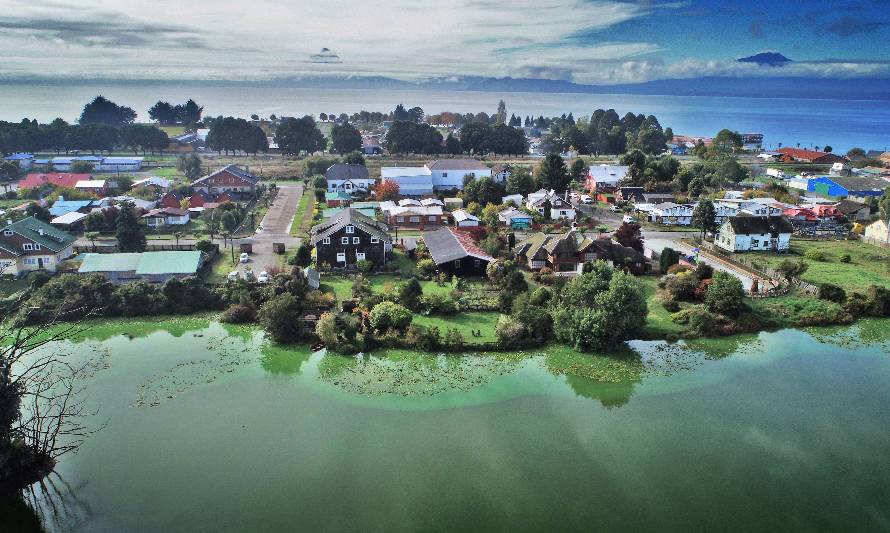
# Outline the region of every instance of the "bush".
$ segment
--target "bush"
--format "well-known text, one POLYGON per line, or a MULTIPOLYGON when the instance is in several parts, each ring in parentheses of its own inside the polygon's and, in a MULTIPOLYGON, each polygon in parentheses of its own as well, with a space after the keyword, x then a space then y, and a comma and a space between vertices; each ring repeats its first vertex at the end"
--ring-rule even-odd
POLYGON ((273 298, 264 303, 260 309, 258 316, 266 332, 273 341, 280 343, 296 342, 302 340, 306 334, 299 319, 302 311, 301 303, 292 293, 284 293, 273 298))
POLYGON ((714 268, 710 265, 701 261, 697 266, 694 272, 696 277, 699 281, 713 278, 714 272, 714 268))
POLYGON ((667 311, 673 313, 677 313, 680 309, 680 304, 675 300, 664 300, 662 303, 663 308, 667 311))
POLYGON ((459 351, 463 349, 464 345, 464 341, 463 336, 459 330, 455 328, 449 328, 446 332, 442 342, 443 348, 453 351, 459 351))
POLYGON ((825 260, 825 254, 820 250, 812 248, 805 252, 804 256, 808 259, 816 261, 821 261, 825 260))
POLYGON ((370 273, 373 268, 373 262, 368 260, 358 260, 356 264, 357 269, 364 274, 370 273))
POLYGON ((717 317, 704 308, 698 306, 686 309, 673 314, 672 319, 675 323, 688 326, 687 331, 690 334, 700 336, 706 336, 713 333, 716 329, 717 317))
POLYGON ((407 330, 406 337, 408 344, 421 350, 429 352, 439 350, 441 346, 440 329, 436 326, 425 327, 412 324, 407 330))
POLYGON ((823 283, 818 288, 818 299, 826 300, 838 303, 843 303, 846 299, 846 294, 843 288, 831 283, 823 283))
POLYGON ((840 258, 840 262, 845 263, 850 263, 852 262, 852 258, 850 254, 842 254, 840 258))
POLYGON ((890 316, 890 289, 872 284, 866 291, 866 296, 868 300, 869 308, 869 314, 873 316, 884 317, 890 316))
POLYGON ((431 314, 450 315, 456 313, 458 309, 457 303, 451 298, 447 296, 439 294, 432 294, 430 295, 426 295, 421 298, 421 307, 425 310, 427 314, 431 314))
POLYGON ((235 304, 230 306, 221 314, 220 319, 223 323, 238 324, 254 322, 257 316, 256 310, 251 306, 243 304, 235 304))
POLYGON ((869 306, 867 297, 863 294, 855 292, 846 297, 846 300, 842 302, 844 310, 853 317, 861 317, 868 314, 869 306))
POLYGON ((351 315, 338 315, 330 311, 322 314, 316 324, 315 332, 317 337, 323 342, 329 350, 343 354, 353 354, 363 350, 365 344, 362 332, 361 321, 358 317, 351 315))
POLYGON ((718 313, 732 317, 738 316, 744 308, 744 304, 743 299, 745 295, 744 289, 741 281, 733 275, 725 272, 717 272, 714 276, 710 285, 708 286, 705 301, 709 310, 713 312, 718 313))
POLYGON ((668 274, 678 274, 684 272, 690 271, 691 269, 688 265, 682 264, 677 263, 669 267, 667 271, 668 274))
POLYGON ((404 306, 412 310, 417 310, 421 308, 421 298, 423 294, 422 288, 417 278, 411 278, 409 281, 399 287, 398 296, 399 302, 404 306))
POLYGON ((671 295, 672 299, 680 301, 693 301, 695 298, 695 291, 699 284, 698 280, 694 275, 687 273, 679 275, 669 275, 665 277, 665 290, 671 295))
POLYGON ((375 331, 379 333, 385 333, 391 330, 401 332, 405 331, 412 321, 412 314, 410 310, 403 306, 392 302, 384 301, 373 307, 370 314, 370 322, 375 331))
POLYGON ((672 266, 679 263, 680 255, 677 251, 669 247, 665 247, 662 251, 659 258, 659 268, 662 273, 667 273, 668 269, 672 266))
POLYGON ((417 265, 416 265, 418 273, 425 279, 430 279, 436 271, 437 267, 436 263, 431 259, 425 258, 417 261, 417 265))

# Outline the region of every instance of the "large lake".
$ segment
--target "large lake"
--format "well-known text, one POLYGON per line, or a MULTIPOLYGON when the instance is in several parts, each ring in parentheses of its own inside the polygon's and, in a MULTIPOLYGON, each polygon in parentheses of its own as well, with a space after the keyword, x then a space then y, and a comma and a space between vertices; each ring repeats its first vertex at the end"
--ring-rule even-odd
POLYGON ((345 89, 322 89, 263 87, 183 86, 170 83, 147 86, 116 84, 30 85, 0 83, 0 120, 20 120, 23 116, 49 122, 58 116, 70 121, 76 120, 84 104, 100 93, 119 103, 135 108, 141 120, 147 120, 147 109, 160 99, 181 103, 191 97, 198 101, 209 115, 230 115, 247 117, 254 113, 264 116, 354 112, 362 110, 389 112, 400 102, 408 106, 420 105, 428 114, 444 111, 495 113, 499 99, 506 100, 508 114, 553 116, 571 112, 577 117, 588 115, 597 108, 614 108, 622 115, 628 111, 656 115, 664 126, 671 126, 675 132, 690 135, 713 135, 722 128, 764 133, 766 145, 832 145, 837 152, 856 146, 884 150, 890 149, 890 105, 884 100, 825 100, 774 98, 658 96, 611 94, 503 93, 494 92, 345 89))
POLYGON ((101 409, 93 422, 108 425, 86 441, 79 453, 63 459, 52 482, 54 496, 39 499, 48 529, 84 531, 571 531, 743 531, 890 531, 890 321, 863 321, 852 327, 806 331, 790 330, 687 345, 634 341, 632 354, 620 359, 578 355, 556 348, 495 356, 439 357, 397 352, 355 359, 269 346, 257 331, 180 318, 164 327, 145 322, 99 328, 80 340, 49 347, 94 362, 95 373, 86 383, 89 406, 101 409))

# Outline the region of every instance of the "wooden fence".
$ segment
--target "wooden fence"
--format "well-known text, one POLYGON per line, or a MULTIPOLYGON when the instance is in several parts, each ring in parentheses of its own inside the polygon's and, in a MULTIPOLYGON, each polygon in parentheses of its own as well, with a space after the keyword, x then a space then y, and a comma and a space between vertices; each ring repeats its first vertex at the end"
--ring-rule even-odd
MULTIPOLYGON (((145 252, 160 251, 189 251, 196 250, 196 245, 193 243, 169 244, 159 244, 149 241, 146 245, 145 252)), ((118 247, 116 243, 111 244, 107 243, 97 242, 96 246, 90 245, 75 245, 73 248, 76 253, 118 253, 118 247)), ((213 243, 217 250, 217 254, 219 251, 219 244, 213 243)))
POLYGON ((875 246, 886 248, 890 248, 890 242, 880 240, 866 237, 861 237, 862 242, 875 246))

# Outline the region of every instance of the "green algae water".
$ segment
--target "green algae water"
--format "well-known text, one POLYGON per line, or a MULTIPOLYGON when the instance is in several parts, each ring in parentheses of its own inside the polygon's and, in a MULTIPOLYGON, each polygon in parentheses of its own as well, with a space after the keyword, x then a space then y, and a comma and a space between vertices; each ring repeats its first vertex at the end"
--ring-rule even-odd
POLYGON ((559 347, 515 353, 455 357, 392 351, 351 358, 268 344, 259 331, 197 319, 162 322, 121 322, 95 327, 74 340, 47 347, 91 363, 92 373, 84 382, 88 406, 99 411, 89 422, 105 427, 87 440, 77 454, 64 457, 45 486, 36 489, 31 503, 48 531, 504 531, 595 530, 890 531, 890 321, 864 321, 846 329, 790 330, 695 343, 633 342, 628 353, 610 357, 580 355, 559 347))

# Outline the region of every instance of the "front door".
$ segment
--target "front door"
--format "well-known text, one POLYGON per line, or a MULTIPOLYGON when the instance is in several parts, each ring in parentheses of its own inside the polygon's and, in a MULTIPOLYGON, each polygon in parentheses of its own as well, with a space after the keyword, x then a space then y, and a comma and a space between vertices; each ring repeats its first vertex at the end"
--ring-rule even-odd
POLYGON ((38 269, 42 270, 44 267, 44 259, 41 257, 40 257, 37 259, 38 269))

